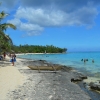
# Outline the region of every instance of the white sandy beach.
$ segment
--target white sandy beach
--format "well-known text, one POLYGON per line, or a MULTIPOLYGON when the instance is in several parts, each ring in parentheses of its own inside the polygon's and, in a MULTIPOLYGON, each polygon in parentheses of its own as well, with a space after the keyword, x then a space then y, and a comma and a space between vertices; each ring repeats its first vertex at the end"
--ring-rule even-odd
MULTIPOLYGON (((25 76, 24 76, 20 73, 16 67, 12 66, 13 65, 9 62, 4 61, 0 61, 0 63, 3 63, 2 65, 0 64, 0 100, 8 100, 7 97, 8 90, 9 91, 15 90, 18 86, 23 84, 24 82, 25 76), (2 66, 3 64, 3 68, 2 66)), ((5 59, 9 61, 9 58, 8 57, 5 59)))

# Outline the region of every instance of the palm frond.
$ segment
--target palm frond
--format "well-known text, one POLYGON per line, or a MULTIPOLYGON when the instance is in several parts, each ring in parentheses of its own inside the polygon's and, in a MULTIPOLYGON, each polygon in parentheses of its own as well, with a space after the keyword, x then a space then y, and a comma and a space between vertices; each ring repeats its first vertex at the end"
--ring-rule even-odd
POLYGON ((11 28, 16 29, 16 26, 10 23, 5 23, 0 25, 0 30, 3 31, 10 27, 11 28))
POLYGON ((0 19, 6 18, 5 17, 9 14, 6 14, 3 10, 0 14, 0 19))
POLYGON ((6 23, 6 27, 7 26, 11 28, 16 29, 16 26, 10 23, 6 23))

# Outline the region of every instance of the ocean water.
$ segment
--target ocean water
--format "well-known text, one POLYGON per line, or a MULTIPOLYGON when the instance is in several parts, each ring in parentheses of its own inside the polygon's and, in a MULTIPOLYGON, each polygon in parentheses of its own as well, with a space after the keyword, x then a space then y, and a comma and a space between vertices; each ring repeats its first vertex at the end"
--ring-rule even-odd
POLYGON ((27 59, 40 60, 48 60, 46 61, 54 63, 59 64, 66 65, 74 68, 78 70, 91 76, 91 75, 96 77, 100 77, 100 52, 76 52, 74 53, 58 54, 28 54, 18 55, 18 57, 27 59), (88 61, 87 61, 84 63, 85 62, 80 60, 83 59, 88 59, 88 61), (94 58, 94 64, 92 61, 94 58))

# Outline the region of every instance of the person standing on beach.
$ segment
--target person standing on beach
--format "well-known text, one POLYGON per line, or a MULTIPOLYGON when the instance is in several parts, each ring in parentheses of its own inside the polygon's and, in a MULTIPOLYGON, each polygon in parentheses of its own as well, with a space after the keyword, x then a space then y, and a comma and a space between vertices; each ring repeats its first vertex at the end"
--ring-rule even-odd
POLYGON ((12 66, 14 66, 14 62, 16 61, 16 55, 14 53, 12 56, 11 63, 12 61, 12 66))
POLYGON ((6 55, 5 51, 3 54, 5 60, 6 55))

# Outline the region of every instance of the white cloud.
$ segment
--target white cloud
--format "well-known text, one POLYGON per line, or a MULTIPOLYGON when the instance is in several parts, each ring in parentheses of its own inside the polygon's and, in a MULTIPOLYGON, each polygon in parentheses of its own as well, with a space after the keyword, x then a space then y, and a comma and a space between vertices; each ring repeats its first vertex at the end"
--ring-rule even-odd
POLYGON ((67 17, 68 16, 64 16, 67 14, 61 11, 53 11, 51 12, 46 10, 40 9, 26 8, 24 8, 20 7, 17 11, 15 17, 21 19, 22 18, 26 19, 30 22, 34 24, 34 23, 44 27, 49 26, 60 26, 64 24, 63 21, 66 19, 63 17, 67 17))
POLYGON ((21 23, 20 28, 21 29, 25 31, 34 31, 38 30, 39 31, 43 31, 43 28, 37 25, 32 24, 28 23, 21 23))
POLYGON ((29 36, 41 34, 39 33, 42 32, 44 28, 39 26, 39 25, 28 23, 24 23, 22 22, 18 19, 14 19, 12 20, 8 20, 8 22, 13 24, 16 25, 18 29, 26 32, 28 34, 24 36, 28 36, 27 35, 29 36))
POLYGON ((59 11, 53 10, 52 12, 48 10, 41 9, 25 8, 20 7, 17 11, 15 17, 20 19, 22 18, 27 19, 30 23, 34 24, 38 24, 38 25, 43 27, 54 26, 60 26, 69 25, 67 26, 72 25, 86 25, 93 24, 93 21, 95 17, 98 13, 96 9, 94 8, 85 7, 81 8, 76 11, 69 13, 63 11, 57 10, 59 11))
POLYGON ((51 10, 55 9, 69 12, 72 12, 80 8, 87 6, 95 7, 99 5, 100 7, 100 0, 21 0, 21 5, 24 7, 32 7, 36 8, 49 9, 50 10, 51 8, 51 10))
MULTIPOLYGON (((94 21, 96 17, 98 14, 97 6, 100 6, 99 4, 100 2, 99 0, 40 0, 21 0, 19 5, 21 6, 16 10, 16 14, 13 16, 16 17, 9 22, 13 22, 16 26, 17 24, 18 29, 25 31, 26 31, 29 36, 34 35, 36 35, 40 33, 47 27, 51 27, 66 26, 71 26, 75 25, 79 26, 84 25, 87 27, 92 27, 94 25, 94 21), (27 20, 27 22, 23 21, 26 20, 27 20)), ((15 4, 14 0, 11 4, 11 5, 15 5, 15 4)), ((20 0, 16 0, 17 3, 20 0)), ((7 1, 11 2, 11 0, 9 0, 7 1)), ((7 6, 7 3, 6 4, 7 6)))
POLYGON ((9 20, 6 22, 11 23, 17 26, 20 26, 21 22, 20 20, 15 18, 16 19, 9 20))

